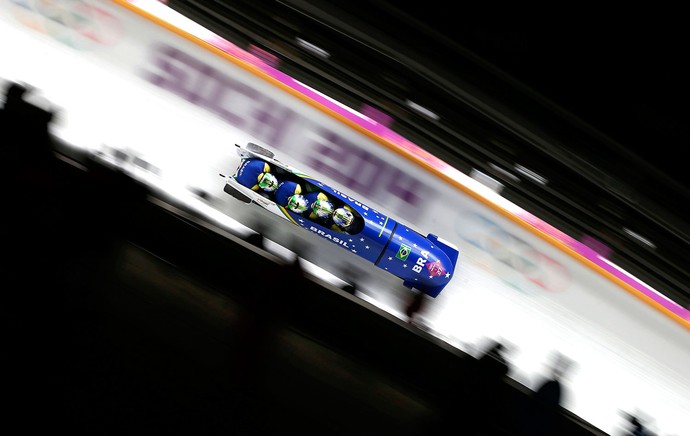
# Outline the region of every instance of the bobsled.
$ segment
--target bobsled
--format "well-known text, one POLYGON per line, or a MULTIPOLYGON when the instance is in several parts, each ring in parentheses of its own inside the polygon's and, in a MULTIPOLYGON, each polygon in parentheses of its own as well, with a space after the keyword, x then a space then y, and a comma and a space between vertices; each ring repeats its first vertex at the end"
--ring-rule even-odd
POLYGON ((447 284, 452 280, 459 256, 458 248, 453 244, 433 234, 424 235, 348 195, 316 179, 277 159, 272 151, 253 143, 242 146, 236 144, 236 149, 242 160, 232 175, 225 176, 224 191, 236 199, 248 204, 254 204, 329 242, 337 245, 343 249, 402 279, 404 286, 415 289, 433 298, 437 297, 447 284), (288 181, 297 182, 302 188, 302 192, 320 191, 326 195, 335 208, 346 207, 352 214, 352 222, 346 231, 336 230, 319 220, 310 219, 308 214, 295 212, 277 201, 274 192, 268 192, 249 186, 241 176, 247 161, 261 159, 279 182, 288 181))

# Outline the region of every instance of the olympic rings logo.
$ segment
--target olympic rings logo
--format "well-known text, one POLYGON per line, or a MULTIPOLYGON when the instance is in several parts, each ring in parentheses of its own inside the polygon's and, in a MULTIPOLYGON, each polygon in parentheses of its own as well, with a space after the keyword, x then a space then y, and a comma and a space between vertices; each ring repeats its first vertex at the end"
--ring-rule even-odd
POLYGON ((571 273, 565 266, 550 256, 544 253, 527 241, 514 235, 494 221, 478 213, 468 213, 460 216, 456 221, 456 230, 460 237, 471 245, 487 255, 489 265, 506 283, 523 291, 531 284, 548 291, 560 291, 566 288, 572 281, 571 273))

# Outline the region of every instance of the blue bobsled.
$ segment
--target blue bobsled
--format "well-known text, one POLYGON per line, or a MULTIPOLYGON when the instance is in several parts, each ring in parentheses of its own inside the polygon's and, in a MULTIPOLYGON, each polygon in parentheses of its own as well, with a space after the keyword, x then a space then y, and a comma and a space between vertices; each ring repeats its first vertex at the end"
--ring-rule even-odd
POLYGON ((234 174, 226 178, 225 192, 246 203, 254 203, 306 230, 343 248, 401 279, 406 287, 413 288, 435 298, 452 279, 460 253, 455 245, 433 234, 423 235, 351 197, 315 179, 276 159, 271 151, 250 142, 244 147, 237 145, 237 150, 242 160, 234 174), (354 216, 354 222, 345 233, 335 230, 324 223, 318 222, 278 204, 272 194, 252 189, 239 181, 238 176, 246 161, 258 158, 269 164, 272 173, 281 181, 288 180, 298 182, 306 191, 317 190, 325 193, 336 207, 347 206, 354 216))

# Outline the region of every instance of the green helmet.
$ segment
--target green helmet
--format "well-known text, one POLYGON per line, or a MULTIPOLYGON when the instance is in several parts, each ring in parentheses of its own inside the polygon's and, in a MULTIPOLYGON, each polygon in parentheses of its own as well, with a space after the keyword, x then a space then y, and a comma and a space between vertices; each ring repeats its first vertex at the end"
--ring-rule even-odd
POLYGON ((333 213, 334 209, 333 205, 330 201, 323 199, 318 199, 312 203, 312 211, 320 218, 328 218, 333 213))
POLYGON ((306 199, 301 194, 297 194, 290 196, 287 203, 287 207, 291 210, 296 213, 300 213, 304 212, 308 208, 306 199))
POLYGON ((265 191, 270 192, 274 191, 278 185, 278 181, 276 177, 270 173, 266 172, 259 175, 258 186, 265 191))

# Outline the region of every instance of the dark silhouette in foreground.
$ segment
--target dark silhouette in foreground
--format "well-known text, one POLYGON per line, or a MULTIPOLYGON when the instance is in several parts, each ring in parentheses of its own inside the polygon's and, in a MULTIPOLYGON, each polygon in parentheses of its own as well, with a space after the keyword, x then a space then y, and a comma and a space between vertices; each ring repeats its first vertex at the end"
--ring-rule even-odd
POLYGON ((468 415, 466 421, 468 434, 482 435, 488 426, 492 426, 492 410, 503 403, 503 395, 504 383, 510 369, 508 361, 505 355, 508 350, 504 344, 496 339, 477 360, 470 377, 469 387, 471 396, 474 400, 468 404, 468 415))
POLYGON ((549 372, 544 379, 538 385, 532 395, 523 418, 522 435, 543 436, 560 434, 562 430, 561 408, 565 397, 565 389, 563 385, 563 376, 572 369, 573 363, 570 359, 558 352, 554 352, 552 356, 553 361, 550 363, 549 372))
POLYGON ((629 426, 627 430, 626 436, 656 436, 656 434, 647 428, 647 427, 639 417, 630 413, 626 416, 629 426))
POLYGON ((506 355, 509 350, 505 344, 498 340, 491 340, 484 351, 476 358, 469 356, 463 359, 461 367, 457 367, 457 373, 448 378, 443 395, 439 400, 437 419, 433 423, 430 428, 428 434, 444 434, 448 428, 461 428, 458 434, 469 435, 494 435, 501 423, 495 422, 494 415, 496 409, 502 407, 506 402, 504 396, 506 388, 505 381, 510 369, 506 355))

